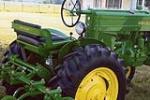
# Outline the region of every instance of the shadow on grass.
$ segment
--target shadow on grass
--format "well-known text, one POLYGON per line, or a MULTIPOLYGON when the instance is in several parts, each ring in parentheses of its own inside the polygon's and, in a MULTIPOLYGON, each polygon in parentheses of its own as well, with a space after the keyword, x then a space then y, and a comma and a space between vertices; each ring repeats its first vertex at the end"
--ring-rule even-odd
POLYGON ((130 91, 126 98, 126 100, 150 100, 150 68, 149 66, 145 66, 145 65, 143 66, 139 68, 138 67, 133 81, 131 85, 130 91))

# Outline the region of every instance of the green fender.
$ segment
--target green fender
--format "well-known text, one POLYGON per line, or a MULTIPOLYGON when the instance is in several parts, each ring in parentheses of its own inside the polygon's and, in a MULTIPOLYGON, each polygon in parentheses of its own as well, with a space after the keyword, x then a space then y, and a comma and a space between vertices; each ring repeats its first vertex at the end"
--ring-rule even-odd
POLYGON ((75 40, 70 42, 66 44, 59 50, 58 57, 58 62, 61 63, 62 63, 63 59, 65 56, 73 51, 73 49, 84 46, 91 44, 100 44, 104 46, 106 46, 104 43, 95 39, 89 39, 85 38, 87 39, 82 38, 82 39, 75 40))

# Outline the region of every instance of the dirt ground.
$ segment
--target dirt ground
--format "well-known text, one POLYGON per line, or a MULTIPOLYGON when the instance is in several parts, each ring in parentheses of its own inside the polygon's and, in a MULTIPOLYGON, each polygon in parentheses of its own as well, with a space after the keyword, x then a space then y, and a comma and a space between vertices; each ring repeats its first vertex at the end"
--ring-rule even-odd
POLYGON ((144 66, 142 66, 138 68, 137 68, 135 76, 132 82, 129 94, 127 94, 126 99, 127 100, 150 100, 150 66, 142 65, 144 66))

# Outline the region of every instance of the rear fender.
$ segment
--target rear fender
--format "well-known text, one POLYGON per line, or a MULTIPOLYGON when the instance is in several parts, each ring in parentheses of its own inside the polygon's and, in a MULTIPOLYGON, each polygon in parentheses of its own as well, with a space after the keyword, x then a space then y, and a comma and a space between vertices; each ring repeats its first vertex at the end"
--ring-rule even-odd
POLYGON ((58 57, 58 62, 61 63, 62 63, 65 56, 70 53, 76 48, 82 47, 87 45, 94 44, 100 44, 104 46, 105 48, 105 44, 102 42, 95 39, 77 39, 79 40, 75 40, 70 42, 66 44, 59 50, 58 57))

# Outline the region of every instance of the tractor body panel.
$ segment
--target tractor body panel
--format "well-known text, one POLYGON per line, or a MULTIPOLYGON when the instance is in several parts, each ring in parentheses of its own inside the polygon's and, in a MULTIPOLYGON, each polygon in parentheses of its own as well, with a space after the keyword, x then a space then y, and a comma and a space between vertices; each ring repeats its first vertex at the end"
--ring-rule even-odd
MULTIPOLYGON (((119 32, 123 32, 140 31, 150 31, 149 26, 150 28, 150 14, 148 12, 144 11, 143 12, 141 11, 133 13, 129 12, 131 11, 115 10, 91 10, 90 13, 87 14, 86 19, 86 20, 89 36, 90 32, 90 31, 105 32, 115 32, 117 34, 119 32)), ((94 33, 90 33, 93 35, 94 37, 94 33)), ((95 34, 97 34, 96 32, 95 34)))
POLYGON ((150 30, 150 13, 146 11, 138 11, 132 12, 124 10, 102 10, 88 9, 90 10, 81 11, 81 13, 86 14, 86 20, 87 30, 85 34, 85 37, 88 38, 96 39, 102 42, 103 42, 112 49, 122 58, 125 60, 125 65, 128 66, 138 66, 142 65, 147 58, 149 58, 149 54, 148 50, 150 49, 147 45, 149 40, 149 36, 145 36, 145 34, 149 34, 150 30))

